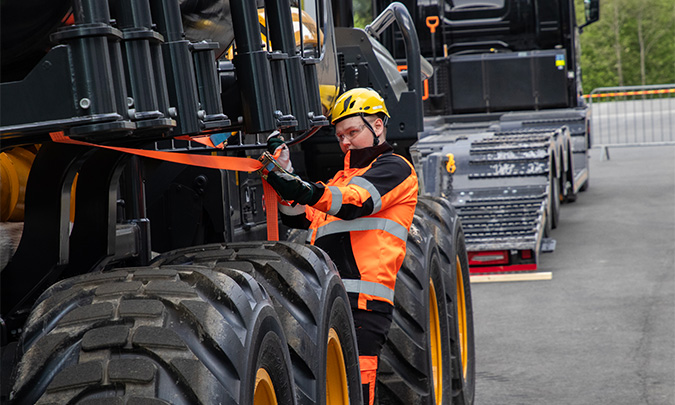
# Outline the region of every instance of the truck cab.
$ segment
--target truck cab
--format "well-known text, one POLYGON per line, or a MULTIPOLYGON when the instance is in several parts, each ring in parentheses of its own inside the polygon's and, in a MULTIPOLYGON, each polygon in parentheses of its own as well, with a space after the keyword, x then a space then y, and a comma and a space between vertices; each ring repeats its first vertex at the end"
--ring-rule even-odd
MULTIPOLYGON (((557 225, 560 202, 573 201, 589 185, 588 152, 591 145, 590 111, 582 97, 579 36, 583 27, 599 19, 598 1, 585 1, 585 22, 578 24, 574 0, 460 0, 456 1, 403 1, 411 12, 419 35, 421 52, 434 68, 434 75, 423 83, 424 129, 409 151, 421 178, 421 192, 447 198, 457 207, 464 222, 473 271, 481 272, 535 270, 543 242, 557 225)), ((382 41, 397 59, 404 49, 399 32, 391 30, 382 35, 382 41)), ((375 1, 375 12, 386 6, 387 1, 375 1)))

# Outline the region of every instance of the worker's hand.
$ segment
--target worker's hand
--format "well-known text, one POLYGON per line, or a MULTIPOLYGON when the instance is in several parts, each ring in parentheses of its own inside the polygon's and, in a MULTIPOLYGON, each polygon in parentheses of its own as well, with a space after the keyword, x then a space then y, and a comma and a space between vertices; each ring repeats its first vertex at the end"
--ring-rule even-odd
POLYGON ((299 176, 289 173, 278 171, 272 171, 268 173, 267 181, 284 200, 291 201, 305 205, 312 203, 318 188, 314 183, 302 180, 299 176))
POLYGON ((291 173, 294 171, 292 164, 290 160, 290 152, 288 147, 285 143, 283 139, 280 135, 274 135, 267 139, 267 149, 269 153, 273 154, 275 158, 282 168, 287 171, 291 173))
POLYGON ((284 139, 282 138, 280 134, 276 133, 273 133, 267 140, 267 151, 272 154, 274 154, 274 153, 277 148, 285 143, 284 139))

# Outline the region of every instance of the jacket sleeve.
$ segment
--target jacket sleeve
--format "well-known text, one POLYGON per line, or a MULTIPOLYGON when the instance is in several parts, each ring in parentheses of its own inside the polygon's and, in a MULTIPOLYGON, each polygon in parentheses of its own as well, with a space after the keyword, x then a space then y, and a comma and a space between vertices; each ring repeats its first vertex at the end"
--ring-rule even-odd
POLYGON ((311 211, 311 208, 309 208, 304 205, 298 204, 294 206, 290 206, 279 204, 278 206, 281 220, 283 224, 287 226, 292 228, 303 229, 308 229, 311 221, 308 217, 309 211, 311 211))
POLYGON ((400 156, 391 154, 378 157, 371 167, 360 176, 353 177, 347 186, 332 186, 329 181, 321 197, 312 207, 318 210, 342 219, 348 220, 374 214, 391 206, 417 195, 417 177, 410 164, 400 156))

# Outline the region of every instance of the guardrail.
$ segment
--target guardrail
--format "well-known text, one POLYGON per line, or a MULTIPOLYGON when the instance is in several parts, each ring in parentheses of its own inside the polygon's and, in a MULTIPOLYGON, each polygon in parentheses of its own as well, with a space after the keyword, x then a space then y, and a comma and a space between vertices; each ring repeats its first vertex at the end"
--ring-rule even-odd
POLYGON ((664 85, 611 87, 596 88, 589 94, 584 96, 589 103, 592 111, 591 128, 592 139, 594 148, 603 148, 603 158, 609 159, 609 147, 670 145, 675 143, 675 83, 664 85))

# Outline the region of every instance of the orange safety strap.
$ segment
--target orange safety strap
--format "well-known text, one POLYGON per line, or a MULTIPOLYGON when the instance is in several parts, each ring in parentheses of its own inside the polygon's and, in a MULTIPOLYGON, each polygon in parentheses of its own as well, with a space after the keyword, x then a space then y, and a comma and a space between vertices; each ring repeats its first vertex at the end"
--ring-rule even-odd
POLYGON ((278 196, 276 192, 268 182, 264 178, 263 180, 264 202, 267 215, 267 232, 268 240, 273 241, 279 241, 278 218, 278 196))
MULTIPOLYGON (((268 240, 279 240, 278 219, 278 210, 279 196, 269 183, 263 178, 264 203, 267 216, 267 228, 268 240)), ((281 148, 276 149, 272 155, 276 159, 280 158, 281 148)))
POLYGON ((204 145, 211 148, 217 148, 217 146, 211 141, 210 137, 206 136, 190 137, 192 136, 180 136, 175 138, 175 139, 180 140, 193 141, 204 145))
MULTIPOLYGON (((251 172, 256 171, 262 168, 262 163, 255 159, 224 156, 200 155, 171 152, 138 149, 100 145, 81 141, 74 140, 66 136, 63 131, 49 133, 51 138, 55 142, 95 147, 112 150, 144 157, 182 164, 216 169, 251 172)), ((268 226, 267 227, 267 235, 269 240, 275 241, 279 240, 278 229, 277 195, 273 188, 263 179, 263 187, 268 226)))

